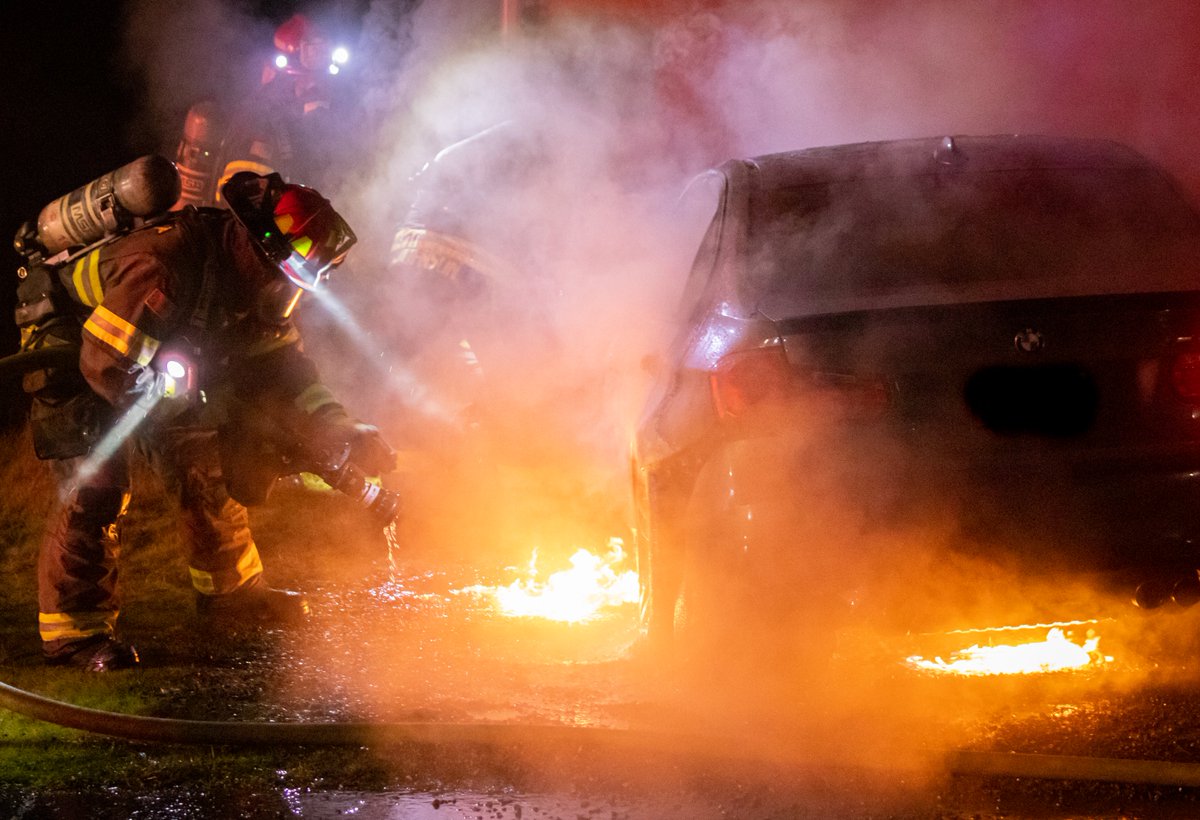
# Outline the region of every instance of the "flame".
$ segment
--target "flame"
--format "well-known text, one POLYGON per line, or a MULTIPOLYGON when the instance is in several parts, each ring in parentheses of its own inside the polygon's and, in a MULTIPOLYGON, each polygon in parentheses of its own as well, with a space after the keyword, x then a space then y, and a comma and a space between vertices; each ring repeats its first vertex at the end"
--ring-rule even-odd
POLYGON ((571 568, 552 573, 544 582, 538 580, 537 549, 533 552, 525 578, 520 578, 503 587, 472 586, 468 591, 488 595, 494 599, 501 613, 511 617, 538 617, 563 622, 578 623, 596 618, 603 609, 638 602, 638 580, 635 570, 618 571, 626 560, 621 538, 612 538, 609 542, 607 554, 600 556, 580 547, 570 558, 571 568))
POLYGON ((1059 626, 1050 629, 1045 640, 1018 644, 981 646, 977 644, 951 654, 949 661, 938 657, 929 661, 921 656, 911 656, 905 660, 910 666, 924 671, 971 676, 1017 674, 1034 674, 1079 669, 1113 660, 1098 653, 1099 636, 1091 635, 1080 645, 1069 639, 1059 626))

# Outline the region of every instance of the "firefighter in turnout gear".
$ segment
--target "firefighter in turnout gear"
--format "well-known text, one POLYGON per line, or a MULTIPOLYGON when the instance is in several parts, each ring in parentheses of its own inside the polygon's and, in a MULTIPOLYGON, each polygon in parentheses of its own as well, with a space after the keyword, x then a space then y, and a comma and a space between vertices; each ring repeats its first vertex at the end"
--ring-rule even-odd
MULTIPOLYGON (((396 456, 375 428, 353 419, 320 380, 292 318, 300 296, 321 286, 355 241, 351 229, 319 192, 280 179, 279 175, 235 174, 222 189, 230 209, 183 208, 79 254, 56 271, 73 311, 73 321, 58 321, 58 336, 75 335, 80 346, 77 391, 62 386, 71 379, 26 378, 26 386, 53 424, 34 425, 39 457, 51 458, 62 500, 42 542, 38 567, 40 632, 47 661, 97 671, 136 666, 137 651, 115 637, 119 521, 129 501, 129 447, 137 447, 180 501, 182 535, 200 616, 211 624, 298 624, 309 612, 302 594, 268 587, 244 505, 263 501, 276 474, 255 475, 257 452, 238 424, 246 418, 269 419, 272 430, 285 430, 316 447, 345 445, 355 464, 374 476, 392 470, 396 456), (64 423, 61 408, 75 403, 64 423)), ((42 316, 38 328, 56 325, 42 316)))
POLYGON ((221 187, 235 172, 248 171, 260 174, 279 172, 287 179, 323 180, 334 146, 345 144, 344 118, 350 113, 337 106, 342 79, 339 75, 350 56, 346 48, 335 45, 323 29, 303 14, 295 14, 275 30, 273 58, 264 65, 258 90, 236 105, 209 99, 198 100, 188 110, 174 158, 181 174, 182 187, 178 206, 223 206, 221 187))

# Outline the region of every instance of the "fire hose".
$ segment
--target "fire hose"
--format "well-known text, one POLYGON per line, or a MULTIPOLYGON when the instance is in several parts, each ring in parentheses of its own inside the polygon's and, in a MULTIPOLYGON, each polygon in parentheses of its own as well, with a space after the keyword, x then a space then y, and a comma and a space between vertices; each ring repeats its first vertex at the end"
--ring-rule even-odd
MULTIPOLYGON (((704 754, 711 756, 737 755, 736 746, 674 732, 557 725, 469 723, 275 722, 214 721, 143 716, 92 709, 52 699, 0 682, 0 707, 24 716, 68 728, 132 741, 173 744, 248 747, 275 746, 337 746, 364 747, 409 744, 438 745, 531 746, 548 745, 599 748, 609 751, 704 754)), ((933 756, 929 761, 952 775, 1102 782, 1200 788, 1200 763, 1137 759, 959 750, 933 756)))
POLYGON ((618 749, 662 749, 666 743, 679 744, 679 734, 672 733, 558 725, 469 723, 275 722, 219 721, 152 717, 92 709, 53 699, 0 682, 0 707, 25 716, 68 728, 133 741, 189 745, 240 746, 383 746, 413 743, 432 745, 472 744, 493 746, 583 744, 618 749))
POLYGON ((24 351, 0 358, 0 382, 21 376, 28 371, 54 367, 78 367, 78 348, 70 345, 51 345, 45 347, 24 351))

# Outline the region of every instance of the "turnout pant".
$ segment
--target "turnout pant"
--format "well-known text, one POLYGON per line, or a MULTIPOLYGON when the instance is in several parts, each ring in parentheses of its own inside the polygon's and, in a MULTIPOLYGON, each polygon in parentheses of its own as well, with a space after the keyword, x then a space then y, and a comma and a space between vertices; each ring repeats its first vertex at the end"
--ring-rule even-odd
MULTIPOLYGON (((40 548, 38 568, 39 628, 45 648, 50 652, 68 642, 99 634, 111 634, 118 614, 117 581, 121 518, 130 500, 130 446, 126 445, 100 463, 90 455, 50 463, 60 489, 60 503, 53 515, 40 548)), ((138 446, 180 504, 180 538, 188 554, 192 586, 201 594, 216 595, 230 592, 262 574, 262 564, 250 531, 247 510, 227 495, 214 430, 197 427, 171 427, 156 431, 152 440, 138 440, 138 446)))

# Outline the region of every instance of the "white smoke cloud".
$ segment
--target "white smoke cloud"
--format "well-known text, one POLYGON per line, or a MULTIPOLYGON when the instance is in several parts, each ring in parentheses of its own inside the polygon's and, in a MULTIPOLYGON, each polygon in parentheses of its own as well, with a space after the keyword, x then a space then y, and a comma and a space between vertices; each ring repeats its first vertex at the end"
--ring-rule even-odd
MULTIPOLYGON (((342 397, 401 443, 436 448, 440 440, 409 437, 427 407, 462 429, 470 427, 468 401, 490 402, 493 439, 477 449, 434 451, 409 502, 410 517, 428 516, 439 544, 478 538, 513 540, 519 552, 539 536, 567 551, 572 526, 609 525, 628 497, 625 449, 648 383, 641 357, 664 348, 698 232, 672 208, 689 175, 729 158, 819 145, 944 134, 1031 132, 1121 139, 1162 162, 1196 192, 1200 179, 1193 146, 1200 129, 1200 98, 1192 87, 1200 69, 1200 7, 1187 0, 977 0, 852 0, 747 0, 672 4, 678 13, 600 16, 577 2, 560 15, 549 2, 546 22, 506 40, 499 37, 498 3, 460 0, 376 1, 361 16, 356 115, 327 149, 338 171, 323 187, 358 232, 361 242, 333 289, 363 323, 358 347, 310 337, 310 348, 342 397), (516 271, 498 284, 489 309, 403 288, 388 263, 392 240, 422 182, 417 173, 442 150, 503 121, 518 135, 464 163, 464 205, 470 205, 472 237, 516 271), (460 364, 432 350, 439 341, 460 342, 460 334, 500 341, 507 355, 482 361, 490 388, 480 397, 458 396, 460 364), (387 372, 410 410, 393 413, 395 393, 366 400, 383 382, 387 372), (407 332, 418 337, 415 351, 393 341, 407 332)), ((137 127, 155 129, 165 150, 172 150, 188 103, 214 93, 235 99, 251 93, 258 79, 258 54, 277 22, 250 15, 234 0, 175 3, 133 2, 126 58, 146 80, 146 110, 137 127)), ((973 565, 951 580, 940 557, 926 560, 927 531, 913 545, 866 542, 854 520, 832 504, 813 513, 821 528, 861 547, 908 556, 905 601, 956 587, 973 596, 982 573, 973 565)), ((874 690, 868 694, 871 739, 904 709, 874 690)), ((847 743, 840 721, 829 735, 847 743)))
MULTIPOLYGON (((506 39, 499 34, 499 5, 468 0, 427 0, 417 3, 372 2, 361 18, 356 115, 327 149, 339 170, 324 187, 361 236, 356 258, 337 286, 387 360, 392 329, 443 324, 445 305, 408 290, 400 300, 387 261, 392 238, 421 183, 413 178, 441 149, 503 121, 515 125, 518 146, 498 141, 503 156, 483 155, 469 171, 477 240, 518 269, 495 297, 507 310, 484 315, 468 305, 451 308, 459 327, 475 321, 507 336, 511 357, 485 364, 538 436, 558 435, 608 459, 623 446, 645 388, 641 355, 661 349, 697 234, 676 224, 670 205, 690 174, 728 158, 826 144, 951 133, 1033 132, 1108 137, 1125 141, 1165 163, 1193 188, 1200 180, 1191 149, 1200 111, 1190 85, 1200 61, 1200 11, 1183 0, 1007 3, 916 0, 886 4, 832 0, 665 4, 653 14, 601 14, 603 5, 545 3, 544 22, 506 39), (532 155, 512 174, 513 151, 532 155)), ((205 93, 246 94, 257 80, 257 56, 276 22, 249 15, 233 0, 210 0, 187 4, 133 3, 127 56, 147 80, 146 122, 162 130, 162 145, 173 146, 186 104, 205 93)), ((344 351, 324 367, 349 390, 367 383, 344 351)))

